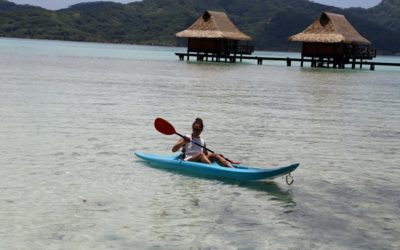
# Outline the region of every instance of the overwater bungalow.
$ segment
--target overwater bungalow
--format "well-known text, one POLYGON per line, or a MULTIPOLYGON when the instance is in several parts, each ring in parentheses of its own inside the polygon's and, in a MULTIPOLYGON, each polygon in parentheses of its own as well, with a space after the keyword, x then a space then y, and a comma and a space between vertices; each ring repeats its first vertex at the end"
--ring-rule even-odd
MULTIPOLYGON (((209 11, 205 11, 203 15, 196 20, 189 28, 180 32, 176 33, 176 36, 182 38, 188 38, 187 53, 188 61, 190 53, 197 53, 197 60, 203 60, 205 56, 208 61, 209 55, 214 60, 219 61, 222 59, 228 59, 232 62, 234 62, 237 55, 241 55, 245 54, 249 55, 254 52, 254 46, 250 45, 251 37, 245 34, 238 29, 224 12, 209 11)), ((180 59, 183 60, 183 55, 180 59)))
MULTIPOLYGON (((356 60, 360 60, 362 66, 362 60, 376 58, 376 50, 371 47, 371 42, 358 33, 356 29, 349 22, 344 15, 326 12, 323 12, 320 17, 313 22, 310 26, 300 33, 289 37, 289 41, 296 42, 303 42, 301 54, 302 58, 307 57, 312 57, 312 67, 321 66, 325 66, 326 62, 328 68, 331 62, 334 68, 344 68, 346 64, 352 60, 354 69, 356 60)), ((300 65, 303 66, 303 60, 300 65)))

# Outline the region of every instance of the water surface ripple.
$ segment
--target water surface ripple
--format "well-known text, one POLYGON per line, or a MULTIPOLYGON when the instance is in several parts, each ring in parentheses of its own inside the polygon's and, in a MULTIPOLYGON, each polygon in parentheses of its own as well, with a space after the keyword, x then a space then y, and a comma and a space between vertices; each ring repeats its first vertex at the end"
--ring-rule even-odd
POLYGON ((288 67, 271 63, 258 66, 251 62, 239 64, 224 64, 181 62, 172 53, 183 49, 155 47, 6 39, 0 39, 0 229, 0 249, 185 249, 189 248, 244 249, 399 249, 400 173, 399 167, 400 129, 400 70, 384 68, 372 72, 368 70, 335 70, 288 67), (205 122, 204 138, 210 148, 250 165, 266 167, 300 162, 302 166, 294 173, 295 183, 287 187, 283 178, 265 182, 240 182, 199 178, 151 168, 132 156, 134 150, 164 154, 168 154, 177 137, 161 135, 153 129, 153 120, 157 115, 171 121, 179 132, 188 133, 194 117, 202 117, 205 122))

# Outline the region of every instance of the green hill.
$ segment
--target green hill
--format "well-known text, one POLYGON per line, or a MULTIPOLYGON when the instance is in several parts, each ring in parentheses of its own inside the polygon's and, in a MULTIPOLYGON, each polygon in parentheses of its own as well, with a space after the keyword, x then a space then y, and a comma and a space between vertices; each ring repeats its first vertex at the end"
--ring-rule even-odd
POLYGON ((394 53, 400 53, 400 2, 396 0, 384 0, 380 5, 367 10, 359 8, 341 9, 322 5, 305 0, 155 0, 147 0, 125 4, 110 2, 82 3, 62 10, 52 11, 27 5, 18 5, 4 0, 0 0, 0 36, 9 37, 104 42, 165 45, 185 45, 185 40, 176 38, 175 33, 186 28, 191 24, 206 10, 225 11, 240 29, 254 38, 254 43, 257 49, 270 50, 293 50, 298 49, 300 45, 287 42, 288 36, 300 32, 324 11, 336 12, 344 14, 360 33, 370 40, 379 52, 394 53))
POLYGON ((399 32, 400 30, 400 2, 397 0, 384 0, 381 4, 371 9, 370 9, 368 14, 373 17, 374 20, 379 24, 388 28, 394 32, 399 32))

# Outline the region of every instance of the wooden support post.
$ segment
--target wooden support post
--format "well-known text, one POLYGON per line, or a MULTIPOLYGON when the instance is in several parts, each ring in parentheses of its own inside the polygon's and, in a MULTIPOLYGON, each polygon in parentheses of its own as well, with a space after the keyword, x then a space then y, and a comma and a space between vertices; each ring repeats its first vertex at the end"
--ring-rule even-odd
POLYGON ((375 70, 375 65, 376 64, 372 63, 370 65, 370 70, 373 71, 375 70))
POLYGON ((288 56, 287 59, 287 67, 291 67, 291 60, 288 56))
POLYGON ((301 67, 305 66, 304 65, 304 56, 302 54, 301 59, 301 67))
POLYGON ((263 60, 259 58, 257 60, 258 65, 262 65, 262 62, 263 60))
POLYGON ((325 60, 321 57, 319 57, 316 63, 318 68, 322 68, 323 66, 323 60, 325 60))
POLYGON ((355 69, 355 65, 356 61, 355 63, 356 59, 354 57, 352 60, 352 69, 355 69))
POLYGON ((361 58, 360 63, 360 69, 362 69, 363 64, 363 60, 361 58))

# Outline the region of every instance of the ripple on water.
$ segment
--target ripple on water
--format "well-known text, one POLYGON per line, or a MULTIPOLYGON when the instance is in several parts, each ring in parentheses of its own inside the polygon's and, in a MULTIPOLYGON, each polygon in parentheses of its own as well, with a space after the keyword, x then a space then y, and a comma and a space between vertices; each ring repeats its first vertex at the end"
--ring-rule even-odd
POLYGON ((147 248, 180 249, 184 248, 261 249, 399 249, 400 223, 398 219, 400 171, 398 167, 400 96, 397 70, 334 70, 245 64, 183 63, 176 59, 171 48, 145 47, 140 46, 0 39, 0 119, 1 123, 0 134, 0 236, 3 249, 118 249, 147 248), (292 174, 296 180, 292 186, 286 186, 284 178, 262 182, 249 182, 209 179, 151 168, 133 157, 132 151, 136 150, 167 155, 179 137, 159 134, 153 127, 154 117, 163 117, 172 122, 177 131, 184 134, 189 133, 194 117, 201 117, 205 122, 204 136, 209 147, 247 165, 265 167, 300 162, 300 167, 292 174))

